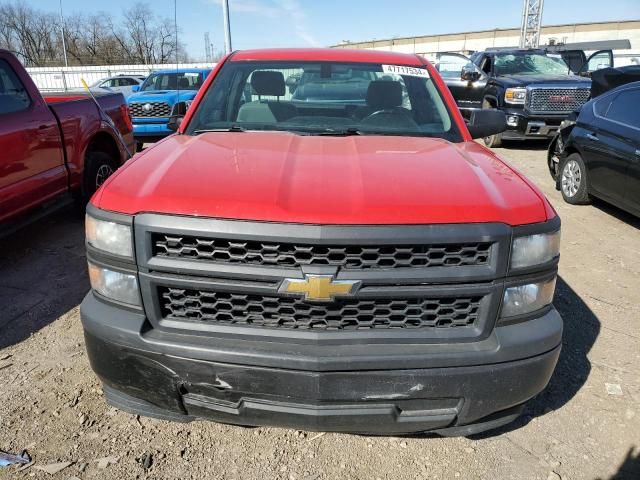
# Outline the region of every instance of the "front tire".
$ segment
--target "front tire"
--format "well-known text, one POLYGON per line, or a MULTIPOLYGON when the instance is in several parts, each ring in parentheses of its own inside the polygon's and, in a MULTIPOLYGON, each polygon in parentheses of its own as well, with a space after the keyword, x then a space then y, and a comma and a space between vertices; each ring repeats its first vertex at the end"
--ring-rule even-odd
MULTIPOLYGON (((490 148, 497 148, 502 147, 502 133, 498 133, 490 136, 484 137, 483 140, 485 145, 490 148)), ((494 109, 494 107, 486 98, 483 102, 482 107, 484 109, 494 109)))
POLYGON ((484 143, 487 147, 492 148, 497 148, 502 147, 503 142, 502 141, 502 133, 498 133, 500 134, 496 134, 486 137, 483 138, 484 143))
POLYGON ((589 203, 588 184, 588 179, 586 167, 582 158, 578 153, 572 153, 563 161, 560 167, 560 190, 565 201, 571 204, 578 205, 589 203))

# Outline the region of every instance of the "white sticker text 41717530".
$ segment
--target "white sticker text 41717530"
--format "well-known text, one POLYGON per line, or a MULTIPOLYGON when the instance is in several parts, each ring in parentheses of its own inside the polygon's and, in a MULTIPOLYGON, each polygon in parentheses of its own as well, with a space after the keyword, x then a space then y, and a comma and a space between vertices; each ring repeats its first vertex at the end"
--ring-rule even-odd
POLYGON ((408 66, 390 65, 382 65, 383 72, 385 73, 401 75, 406 76, 411 76, 425 78, 429 78, 429 74, 427 69, 408 66))

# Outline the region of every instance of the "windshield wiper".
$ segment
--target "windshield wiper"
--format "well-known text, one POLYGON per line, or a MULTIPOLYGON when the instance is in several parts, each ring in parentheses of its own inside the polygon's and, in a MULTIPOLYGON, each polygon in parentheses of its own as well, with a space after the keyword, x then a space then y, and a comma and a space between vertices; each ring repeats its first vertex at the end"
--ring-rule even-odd
MULTIPOLYGON (((322 136, 346 136, 363 135, 363 132, 354 127, 350 127, 342 130, 327 130, 316 133, 322 136)), ((313 131, 312 134, 316 134, 313 131)))
POLYGON ((194 135, 198 135, 203 133, 216 132, 243 132, 247 131, 244 128, 237 125, 231 125, 233 126, 222 128, 200 129, 194 131, 193 133, 194 135))

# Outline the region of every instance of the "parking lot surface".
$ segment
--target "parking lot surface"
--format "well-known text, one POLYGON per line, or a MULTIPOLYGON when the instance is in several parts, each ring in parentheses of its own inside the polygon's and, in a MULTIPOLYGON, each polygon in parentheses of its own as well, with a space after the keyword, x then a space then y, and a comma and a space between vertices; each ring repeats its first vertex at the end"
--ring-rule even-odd
POLYGON ((558 366, 548 388, 528 405, 523 416, 513 425, 472 438, 441 438, 429 436, 394 438, 294 431, 274 428, 246 428, 203 422, 180 424, 135 417, 106 406, 100 386, 85 356, 78 306, 89 288, 84 255, 83 219, 73 209, 65 210, 20 231, 0 243, 0 450, 17 454, 26 448, 35 462, 27 468, 0 467, 0 478, 123 479, 133 478, 308 479, 406 479, 441 478, 532 479, 640 479, 640 261, 640 220, 599 202, 591 206, 576 207, 565 204, 553 185, 545 167, 546 151, 534 143, 496 150, 541 187, 563 219, 562 252, 555 304, 565 321, 563 349, 558 366), (72 462, 53 476, 38 468, 60 462, 72 462))

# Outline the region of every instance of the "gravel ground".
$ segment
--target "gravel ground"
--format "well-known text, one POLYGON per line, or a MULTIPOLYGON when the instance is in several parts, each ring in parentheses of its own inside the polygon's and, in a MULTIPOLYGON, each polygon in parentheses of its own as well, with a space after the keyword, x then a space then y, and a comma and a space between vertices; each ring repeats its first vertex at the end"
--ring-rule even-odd
POLYGON ((84 255, 82 220, 71 210, 63 211, 0 241, 0 450, 17 453, 26 448, 35 462, 21 472, 14 467, 0 467, 0 478, 105 479, 153 478, 288 479, 406 479, 441 478, 532 479, 640 479, 640 226, 639 220, 603 203, 577 208, 564 203, 554 188, 545 168, 545 151, 534 144, 524 149, 499 149, 499 153, 513 163, 542 188, 563 218, 563 239, 560 275, 555 303, 565 321, 564 347, 559 364, 547 390, 528 405, 524 416, 510 426, 477 437, 448 439, 428 436, 400 438, 371 437, 328 433, 323 435, 275 428, 243 428, 200 421, 185 425, 135 417, 106 406, 99 383, 90 369, 84 349, 78 306, 88 287, 84 255), (57 462, 73 462, 53 476, 39 468, 57 462))

